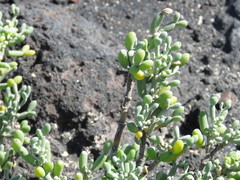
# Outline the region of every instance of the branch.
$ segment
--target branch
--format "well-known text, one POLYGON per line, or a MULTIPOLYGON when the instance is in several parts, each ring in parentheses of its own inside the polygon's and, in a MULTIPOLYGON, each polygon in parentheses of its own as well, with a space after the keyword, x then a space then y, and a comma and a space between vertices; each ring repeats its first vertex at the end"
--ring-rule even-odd
POLYGON ((114 138, 113 145, 112 150, 111 148, 110 156, 112 156, 117 150, 119 146, 121 139, 124 127, 125 127, 126 123, 126 118, 128 110, 130 106, 132 97, 132 93, 134 86, 135 83, 134 83, 133 79, 132 79, 130 74, 128 74, 127 86, 126 93, 125 92, 124 100, 121 107, 122 108, 120 116, 120 120, 118 122, 118 127, 114 138))
POLYGON ((146 134, 143 130, 143 135, 141 139, 140 151, 139 152, 139 157, 137 161, 137 165, 135 166, 139 167, 137 166, 142 166, 144 162, 145 147, 146 145, 146 134))
POLYGON ((227 144, 224 142, 225 143, 217 144, 214 149, 205 156, 201 161, 200 170, 202 170, 203 169, 205 164, 204 165, 205 160, 209 159, 212 160, 216 152, 217 152, 226 146, 227 144))

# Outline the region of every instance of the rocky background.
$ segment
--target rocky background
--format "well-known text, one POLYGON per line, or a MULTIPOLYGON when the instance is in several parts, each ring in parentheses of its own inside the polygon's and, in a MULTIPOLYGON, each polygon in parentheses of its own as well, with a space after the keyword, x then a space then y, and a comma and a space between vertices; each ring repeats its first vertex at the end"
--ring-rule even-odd
MULTIPOLYGON (((239 104, 237 100, 240 96, 239 92, 240 42, 240 0, 234 0, 120 0, 10 0, 6 1, 0 0, 0 7, 6 17, 9 17, 10 4, 14 3, 21 9, 20 24, 25 23, 34 27, 34 33, 28 37, 26 42, 37 51, 37 55, 27 60, 25 58, 19 61, 20 67, 17 73, 23 75, 25 84, 31 85, 33 89, 32 98, 38 100, 37 117, 30 120, 34 130, 49 121, 53 128, 49 136, 52 147, 52 152, 54 159, 63 159, 66 163, 64 174, 71 178, 78 168, 78 156, 83 149, 92 153, 95 158, 99 155, 102 143, 106 140, 112 139, 116 130, 121 102, 125 89, 126 72, 121 69, 117 62, 117 52, 122 49, 125 35, 131 31, 135 31, 140 39, 146 36, 149 32, 149 25, 154 14, 167 7, 180 12, 183 18, 188 20, 189 24, 186 29, 177 29, 172 33, 173 41, 181 41, 183 45, 182 51, 191 53, 191 60, 182 70, 182 74, 178 77, 182 82, 179 88, 174 90, 175 94, 186 108, 186 119, 181 126, 181 133, 186 134, 198 126, 197 119, 200 110, 206 110, 208 106, 208 98, 214 93, 231 92, 231 97, 235 102, 235 106, 231 109, 228 122, 231 122, 234 118, 238 118, 239 104)), ((26 179, 34 179, 26 164, 20 163, 15 172, 21 172, 26 179)), ((130 109, 129 119, 133 119, 132 109, 130 109)), ((200 155, 194 155, 190 158, 196 158, 200 155)), ((131 136, 124 139, 131 140, 131 136)))

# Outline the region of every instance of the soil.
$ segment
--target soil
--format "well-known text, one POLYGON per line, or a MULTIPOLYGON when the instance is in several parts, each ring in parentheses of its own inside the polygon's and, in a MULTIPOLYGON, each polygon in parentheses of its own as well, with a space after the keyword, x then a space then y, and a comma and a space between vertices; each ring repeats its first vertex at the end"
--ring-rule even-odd
MULTIPOLYGON (((38 100, 37 117, 29 120, 33 127, 32 132, 41 127, 47 122, 51 124, 52 130, 48 137, 51 143, 53 159, 63 159, 66 163, 64 173, 69 179, 73 179, 74 175, 78 170, 78 157, 82 150, 86 150, 92 153, 95 158, 101 153, 101 146, 105 140, 112 140, 117 127, 122 98, 125 90, 126 72, 119 67, 116 56, 119 50, 123 48, 123 41, 126 34, 131 31, 135 31, 139 39, 146 37, 153 15, 167 7, 180 12, 189 23, 186 29, 179 29, 171 34, 174 41, 180 40, 183 44, 182 51, 191 53, 191 61, 182 69, 181 74, 178 78, 181 82, 180 88, 175 88, 174 92, 182 104, 186 106, 185 120, 180 126, 182 136, 189 133, 198 126, 197 120, 200 110, 207 110, 209 97, 215 93, 231 92, 236 102, 227 119, 228 123, 238 117, 239 108, 239 100, 240 38, 240 0, 124 0, 120 1, 116 0, 40 0, 14 0, 8 1, 0 0, 0 6, 5 16, 9 17, 10 4, 14 3, 22 10, 19 19, 20 24, 25 23, 35 28, 33 34, 28 37, 26 41, 37 52, 36 56, 27 59, 23 58, 19 61, 20 65, 17 73, 24 76, 24 84, 31 85, 33 90, 31 98, 38 100)), ((27 179, 34 179, 33 173, 25 163, 20 163, 14 173, 20 172, 27 179)), ((195 160, 191 168, 197 167, 200 155, 196 154, 189 157, 195 160)), ((131 142, 133 135, 125 133, 124 141, 131 142)), ((129 110, 128 120, 133 119, 133 109, 129 110)), ((229 147, 233 150, 237 147, 229 147)))

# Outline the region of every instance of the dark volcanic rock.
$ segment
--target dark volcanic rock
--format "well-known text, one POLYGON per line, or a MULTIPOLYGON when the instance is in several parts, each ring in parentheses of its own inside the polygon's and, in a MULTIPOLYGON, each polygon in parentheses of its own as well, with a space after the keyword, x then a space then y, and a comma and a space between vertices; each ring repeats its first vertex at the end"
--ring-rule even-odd
MULTIPOLYGON (((112 139, 116 129, 120 106, 124 91, 125 74, 118 65, 116 59, 118 51, 123 47, 124 36, 130 31, 135 31, 140 39, 149 33, 148 29, 153 15, 164 8, 169 7, 180 12, 189 22, 187 29, 180 29, 171 34, 174 41, 180 40, 184 46, 182 51, 191 53, 191 59, 188 65, 182 69, 182 73, 179 77, 182 83, 179 88, 174 89, 175 94, 186 107, 186 121, 181 128, 182 134, 190 133, 192 129, 197 128, 197 118, 200 110, 205 110, 208 105, 208 98, 214 93, 218 92, 231 91, 235 93, 238 100, 239 96, 239 70, 240 66, 239 53, 239 1, 181 0, 158 1, 154 0, 122 1, 106 0, 96 1, 82 0, 76 3, 70 3, 66 0, 43 1, 33 0, 24 0, 20 1, 14 1, 21 10, 20 23, 26 23, 35 27, 35 31, 26 41, 31 47, 37 51, 37 55, 27 60, 21 60, 18 73, 24 75, 24 83, 31 85, 33 89, 32 98, 38 101, 38 116, 30 122, 36 128, 48 122, 52 125, 53 129, 49 137, 52 145, 53 159, 62 159, 68 162, 65 173, 70 179, 77 170, 77 157, 83 148, 92 152, 94 156, 98 156, 102 143, 107 139, 112 139)), ((10 8, 10 1, 0 1, 1 9, 6 12, 10 8)), ((228 121, 233 117, 237 117, 238 101, 231 111, 228 121)), ((23 164, 24 168, 20 168, 25 177, 31 177, 23 164)), ((132 134, 124 138, 130 142, 132 134)), ((129 115, 129 119, 133 118, 131 109, 129 115)))

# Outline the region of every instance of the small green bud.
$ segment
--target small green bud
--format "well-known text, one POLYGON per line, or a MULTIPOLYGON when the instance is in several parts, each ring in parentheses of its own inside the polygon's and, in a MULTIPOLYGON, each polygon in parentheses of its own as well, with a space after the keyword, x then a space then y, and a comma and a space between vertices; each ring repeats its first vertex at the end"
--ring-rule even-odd
POLYGON ((171 116, 176 116, 180 115, 184 113, 184 108, 185 107, 181 106, 179 107, 173 111, 173 115, 171 116))
POLYGON ((36 54, 35 50, 29 50, 25 51, 23 55, 29 57, 30 56, 34 56, 36 54))
POLYGON ((207 135, 209 130, 209 125, 207 115, 207 113, 202 111, 201 113, 200 111, 199 119, 199 123, 201 131, 202 133, 203 131, 203 134, 207 135))
POLYGON ((169 99, 172 97, 172 92, 170 91, 165 91, 167 92, 163 92, 156 101, 159 103, 161 108, 164 109, 166 108, 168 104, 167 101, 169 99))
POLYGON ((64 162, 62 160, 58 160, 58 162, 57 160, 53 169, 53 176, 55 176, 60 177, 62 173, 64 166, 64 162))
POLYGON ((119 149, 117 152, 117 155, 121 160, 122 158, 125 154, 123 150, 119 149))
POLYGON ((189 53, 186 53, 182 54, 182 56, 180 60, 181 64, 180 63, 180 67, 184 66, 189 60, 190 58, 190 54, 189 53))
POLYGON ((141 63, 140 64, 139 69, 144 71, 147 70, 154 65, 154 61, 152 60, 146 60, 141 63))
POLYGON ((127 50, 129 50, 133 49, 134 45, 136 44, 137 38, 135 32, 129 32, 125 38, 125 46, 127 50))
POLYGON ((43 168, 39 166, 35 168, 34 173, 38 178, 43 178, 46 174, 43 168))
POLYGON ((111 149, 113 145, 112 141, 108 141, 104 143, 103 148, 103 154, 107 155, 111 149))
POLYGON ((46 174, 50 173, 53 169, 54 167, 54 163, 52 161, 48 161, 43 164, 43 168, 46 174))
POLYGON ((32 111, 36 108, 37 104, 37 102, 38 101, 35 100, 31 101, 31 102, 28 106, 27 110, 28 112, 32 111))
POLYGON ((93 165, 92 170, 94 172, 101 168, 106 160, 107 160, 107 156, 105 155, 100 155, 96 160, 93 165))
POLYGON ((88 167, 87 168, 88 160, 88 153, 86 151, 82 151, 79 158, 79 164, 80 172, 84 174, 86 171, 88 167))
POLYGON ((15 83, 14 79, 8 79, 7 84, 8 87, 12 87, 15 83))
POLYGON ((20 84, 21 83, 23 78, 21 77, 23 76, 18 76, 14 77, 13 81, 14 80, 16 84, 20 84))
POLYGON ((187 175, 185 180, 194 180, 194 177, 191 175, 187 175))
POLYGON ((134 79, 139 80, 143 80, 145 77, 145 75, 143 71, 139 70, 136 74, 133 75, 134 79))
POLYGON ((194 143, 199 147, 203 147, 205 144, 205 143, 202 133, 199 129, 194 129, 192 133, 193 136, 196 135, 198 136, 198 140, 194 143))
POLYGON ((155 46, 157 46, 161 44, 162 43, 162 39, 157 37, 156 38, 155 36, 154 41, 155 46))
POLYGON ((183 120, 182 116, 175 116, 170 120, 174 122, 179 122, 183 120))
POLYGON ((22 51, 25 52, 29 50, 30 50, 30 46, 27 44, 22 47, 22 51))
POLYGON ((16 62, 9 62, 10 67, 13 68, 18 66, 18 63, 16 62))
POLYGON ((83 174, 82 173, 78 173, 75 175, 75 179, 73 180, 83 180, 83 174))
POLYGON ((176 11, 173 17, 173 21, 176 23, 180 18, 181 14, 180 13, 176 11))
POLYGON ((31 129, 31 127, 27 124, 22 124, 21 122, 20 129, 23 133, 28 133, 31 129))
POLYGON ((145 51, 141 49, 138 49, 135 54, 134 59, 134 65, 138 66, 143 60, 145 56, 145 51))
POLYGON ((24 140, 24 133, 20 130, 16 130, 13 135, 14 137, 15 138, 20 140, 22 144, 24 140))
POLYGON ((143 102, 146 104, 151 104, 153 100, 152 96, 150 95, 145 95, 143 99, 143 102))
POLYGON ((169 32, 173 30, 175 28, 176 24, 175 23, 171 23, 163 27, 163 31, 169 32))
POLYGON ((169 86, 164 86, 160 88, 157 94, 157 95, 161 96, 160 95, 165 92, 170 90, 172 88, 169 86))
POLYGON ((126 161, 130 161, 134 159, 136 155, 136 150, 135 149, 131 149, 127 155, 127 157, 126 161))
POLYGON ((172 148, 172 152, 173 154, 177 154, 181 153, 184 147, 184 144, 182 140, 177 140, 174 144, 172 148))
POLYGON ((225 133, 227 129, 227 127, 223 124, 221 122, 221 125, 220 123, 216 129, 220 134, 221 135, 225 133))
POLYGON ((173 10, 170 8, 166 8, 162 10, 162 14, 167 15, 173 13, 173 10))
POLYGON ((182 55, 181 53, 178 53, 174 54, 173 58, 173 62, 179 61, 181 59, 182 55))
POLYGON ((188 24, 189 23, 185 20, 180 20, 182 21, 178 21, 176 24, 177 27, 185 28, 188 24))
POLYGON ((180 49, 181 47, 181 42, 177 42, 172 45, 170 50, 172 51, 176 51, 180 49))
POLYGON ((178 80, 174 80, 170 82, 169 81, 168 86, 172 87, 176 87, 182 82, 178 80))
POLYGON ((128 55, 126 49, 125 51, 124 49, 120 51, 118 55, 118 60, 120 64, 123 68, 127 68, 129 65, 128 55))
POLYGON ((163 40, 164 40, 168 37, 168 33, 165 31, 161 32, 161 33, 159 37, 163 40))
POLYGON ((43 128, 42 133, 43 135, 47 135, 51 130, 51 125, 48 123, 46 123, 43 128))
POLYGON ((18 139, 14 138, 12 142, 12 149, 13 147, 14 151, 19 152, 21 147, 22 147, 22 142, 18 139))
POLYGON ((139 131, 139 130, 135 123, 133 122, 129 122, 131 123, 127 123, 127 127, 130 132, 135 133, 139 131))

